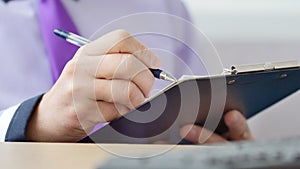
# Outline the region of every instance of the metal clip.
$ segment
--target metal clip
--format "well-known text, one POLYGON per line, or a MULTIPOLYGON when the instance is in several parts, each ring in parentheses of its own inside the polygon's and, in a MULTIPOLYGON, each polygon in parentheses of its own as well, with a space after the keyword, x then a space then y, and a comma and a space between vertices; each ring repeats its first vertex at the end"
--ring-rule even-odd
POLYGON ((297 68, 299 68, 300 66, 298 63, 298 61, 286 61, 284 62, 269 62, 261 64, 250 65, 232 66, 231 69, 232 70, 228 69, 226 69, 226 73, 229 70, 231 74, 239 74, 253 72, 270 71, 282 69, 297 68))

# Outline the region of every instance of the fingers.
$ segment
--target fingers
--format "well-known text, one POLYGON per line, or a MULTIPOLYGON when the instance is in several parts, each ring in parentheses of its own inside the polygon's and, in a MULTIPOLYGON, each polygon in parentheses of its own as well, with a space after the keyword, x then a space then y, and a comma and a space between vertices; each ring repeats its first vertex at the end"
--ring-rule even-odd
POLYGON ((229 130, 223 137, 201 127, 194 125, 187 125, 181 128, 180 133, 181 137, 196 144, 211 143, 225 143, 227 142, 227 138, 233 141, 248 140, 254 140, 246 120, 244 116, 239 112, 235 110, 228 112, 224 117, 225 124, 226 124, 229 130))
POLYGON ((87 83, 92 81, 94 85, 84 85, 86 89, 86 96, 97 101, 103 101, 111 103, 117 103, 125 106, 131 109, 139 105, 144 101, 145 97, 149 97, 152 88, 154 83, 154 77, 148 68, 153 68, 158 67, 160 63, 159 59, 140 42, 125 31, 121 30, 117 30, 109 33, 90 43, 84 46, 77 51, 75 59, 77 63, 75 75, 81 77, 86 76, 93 79, 86 82, 87 83), (94 86, 94 93, 91 89, 86 86, 94 86))
POLYGON ((90 43, 85 46, 81 49, 85 54, 93 56, 101 55, 106 54, 126 53, 133 54, 143 63, 148 67, 154 68, 158 68, 160 65, 160 61, 158 57, 145 46, 135 38, 132 36, 127 32, 123 30, 117 30, 112 32, 111 32, 90 43))
POLYGON ((229 112, 224 116, 225 125, 226 124, 229 129, 228 133, 228 137, 232 140, 252 140, 254 139, 252 135, 246 120, 245 117, 239 112, 234 110, 229 112))
MULTIPOLYGON (((95 124, 101 123, 108 122, 120 117, 125 114, 129 112, 129 109, 125 106, 115 103, 110 103, 103 101, 97 101, 92 106, 91 105, 89 110, 85 110, 85 113, 80 113, 75 116, 77 117, 80 122, 80 126, 87 132, 89 132, 94 128, 95 124)), ((79 111, 81 110, 76 110, 79 111)))
POLYGON ((76 109, 78 115, 88 129, 92 128, 94 123, 95 124, 101 121, 110 121, 119 117, 123 114, 143 103, 145 98, 149 96, 154 82, 154 77, 148 68, 157 68, 160 64, 159 58, 141 43, 125 31, 118 30, 109 33, 90 43, 80 48, 71 62, 70 71, 66 71, 67 76, 73 79, 72 94, 77 102, 76 109), (95 104, 97 104, 98 111, 95 110, 95 104), (99 118, 99 111, 101 116, 99 118))
POLYGON ((114 103, 110 103, 102 101, 98 101, 97 103, 99 112, 100 114, 100 122, 108 122, 120 117, 130 111, 129 110, 127 107, 120 104, 114 103))
POLYGON ((149 97, 151 91, 154 84, 154 77, 150 70, 141 62, 134 56, 130 54, 108 54, 110 55, 94 56, 87 56, 82 59, 79 59, 76 64, 76 75, 78 76, 80 72, 88 73, 90 75, 87 77, 92 77, 96 79, 109 79, 107 80, 118 79, 127 80, 131 81, 137 85, 143 93, 145 97, 149 97))
POLYGON ((226 143, 227 141, 227 140, 216 134, 215 134, 212 132, 201 127, 193 125, 187 125, 183 127, 182 127, 180 131, 180 136, 185 139, 196 144, 204 144, 221 143, 226 143))
POLYGON ((148 97, 154 83, 154 77, 150 70, 134 56, 130 54, 110 54, 112 55, 108 55, 102 56, 103 58, 96 71, 96 78, 115 79, 131 80, 134 83, 140 88, 143 93, 145 97, 148 97), (105 66, 108 65, 110 66, 105 66))
POLYGON ((129 81, 121 80, 111 80, 99 79, 95 81, 94 89, 95 97, 90 99, 94 99, 98 101, 103 101, 111 103, 117 103, 125 106, 130 109, 134 109, 133 108, 138 106, 143 103, 145 98, 143 94, 139 88, 133 83, 129 81))

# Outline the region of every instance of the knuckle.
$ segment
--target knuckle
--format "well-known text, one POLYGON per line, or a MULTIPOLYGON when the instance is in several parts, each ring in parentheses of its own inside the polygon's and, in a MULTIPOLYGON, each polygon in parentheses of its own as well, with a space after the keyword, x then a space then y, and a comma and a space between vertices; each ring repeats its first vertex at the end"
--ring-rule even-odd
POLYGON ((152 76, 150 78, 149 76, 148 84, 147 82, 145 88, 145 92, 148 96, 153 88, 155 80, 153 76, 152 76))
POLYGON ((143 93, 147 96, 149 95, 154 85, 155 79, 151 72, 147 69, 148 70, 145 70, 141 72, 140 73, 137 77, 138 78, 135 78, 140 80, 139 82, 135 82, 143 86, 139 87, 142 89, 143 93))
POLYGON ((75 60, 76 59, 73 59, 68 62, 67 63, 64 68, 63 72, 67 74, 68 75, 73 75, 75 72, 76 67, 77 63, 75 60))
POLYGON ((147 58, 152 59, 153 56, 154 58, 154 55, 152 53, 146 46, 142 45, 141 44, 140 50, 136 52, 135 51, 135 55, 136 55, 140 58, 147 58))
POLYGON ((82 53, 83 55, 86 50, 86 46, 83 46, 79 48, 76 52, 75 56, 77 57, 82 55, 82 53))
POLYGON ((98 83, 97 89, 97 93, 102 95, 101 96, 101 97, 108 102, 113 102, 115 101, 115 97, 117 97, 117 93, 114 91, 117 91, 116 88, 118 86, 114 85, 114 81, 107 82, 103 81, 102 83, 98 83))
POLYGON ((143 95, 139 89, 135 84, 131 83, 130 82, 129 89, 129 98, 133 106, 135 107, 141 104, 141 102, 142 104, 144 100, 144 96, 143 95))
POLYGON ((134 74, 136 74, 136 72, 138 64, 135 57, 133 55, 129 54, 122 54, 120 63, 119 63, 118 67, 115 68, 114 72, 114 76, 124 79, 129 79, 127 80, 133 79, 134 74))
POLYGON ((124 69, 124 72, 131 72, 134 68, 136 65, 136 60, 135 56, 134 56, 130 54, 124 54, 123 57, 124 55, 122 63, 124 67, 125 71, 124 69))
POLYGON ((68 98, 73 98, 75 92, 76 93, 81 90, 79 89, 78 85, 75 85, 73 86, 69 84, 67 85, 66 85, 65 89, 65 93, 68 98))
POLYGON ((118 29, 113 32, 115 34, 120 38, 126 38, 130 36, 130 35, 126 30, 122 29, 118 29))
POLYGON ((118 107, 121 107, 116 105, 118 104, 114 103, 105 103, 105 108, 103 108, 101 118, 103 119, 100 121, 104 122, 108 122, 113 120, 119 117, 121 117, 122 110, 123 109, 118 107))
POLYGON ((98 112, 97 112, 99 116, 99 121, 104 122, 105 122, 109 121, 109 117, 111 113, 113 110, 113 108, 108 106, 108 103, 103 102, 99 102, 98 105, 98 112))
POLYGON ((130 101, 134 100, 135 97, 136 99, 137 94, 138 90, 137 92, 137 88, 135 88, 135 86, 133 84, 129 83, 128 88, 128 96, 130 101))
POLYGON ((131 37, 131 35, 126 31, 122 29, 117 29, 119 30, 115 30, 113 33, 116 38, 116 41, 117 39, 115 46, 113 47, 116 47, 120 49, 125 48, 129 45, 128 42, 128 41, 131 37))

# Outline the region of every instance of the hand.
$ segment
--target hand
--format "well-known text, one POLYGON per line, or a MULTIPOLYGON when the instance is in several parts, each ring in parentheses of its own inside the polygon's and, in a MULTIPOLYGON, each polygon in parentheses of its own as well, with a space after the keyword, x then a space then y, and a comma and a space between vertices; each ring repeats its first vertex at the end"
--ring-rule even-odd
POLYGON ((255 140, 254 139, 248 126, 247 123, 246 119, 244 117, 240 112, 234 110, 225 114, 224 119, 225 123, 229 130, 221 136, 199 126, 193 125, 187 125, 181 128, 180 133, 181 137, 196 144, 200 144, 221 143, 225 143, 229 141, 251 140, 255 140), (199 137, 201 132, 204 137, 199 137), (204 136, 209 136, 211 137, 206 137, 204 136))
POLYGON ((68 62, 56 84, 43 97, 28 123, 26 136, 28 140, 37 141, 62 141, 75 142, 86 136, 86 133, 90 132, 97 123, 110 121, 121 116, 126 113, 131 109, 143 103, 144 99, 148 97, 154 83, 154 77, 148 68, 158 68, 160 65, 160 60, 142 44, 123 30, 118 30, 107 34, 79 49, 72 60, 68 62))

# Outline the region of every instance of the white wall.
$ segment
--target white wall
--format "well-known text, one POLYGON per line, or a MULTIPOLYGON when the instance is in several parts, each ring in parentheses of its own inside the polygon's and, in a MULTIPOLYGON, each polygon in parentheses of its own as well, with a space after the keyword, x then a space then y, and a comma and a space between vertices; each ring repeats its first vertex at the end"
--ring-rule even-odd
POLYGON ((195 24, 201 29, 205 31, 212 39, 219 40, 251 40, 255 41, 260 40, 299 40, 300 38, 299 30, 300 26, 299 18, 300 14, 300 1, 296 0, 222 0, 183 0, 186 2, 187 6, 192 13, 194 17, 195 24))
MULTIPOLYGON (((208 36, 215 46, 221 58, 223 65, 228 68, 232 65, 259 63, 272 61, 293 60, 297 60, 300 62, 300 0, 183 0, 191 12, 196 26, 204 32, 208 36)), ((300 92, 297 93, 277 104, 269 108, 253 118, 249 120, 249 124, 254 134, 258 139, 267 138, 287 137, 289 136, 300 135, 300 92)))

